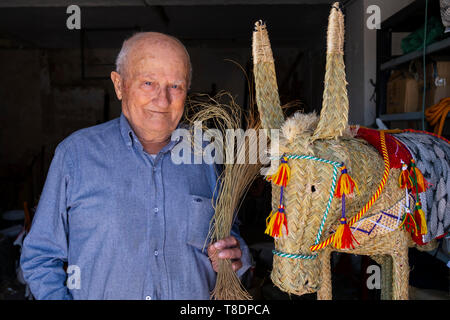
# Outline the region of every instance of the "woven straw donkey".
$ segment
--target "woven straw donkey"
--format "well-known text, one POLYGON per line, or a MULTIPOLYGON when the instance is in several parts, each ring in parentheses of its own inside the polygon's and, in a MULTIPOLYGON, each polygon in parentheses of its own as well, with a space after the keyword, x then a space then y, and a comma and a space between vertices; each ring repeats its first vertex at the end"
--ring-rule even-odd
POLYGON ((394 167, 388 151, 393 137, 384 132, 376 131, 378 149, 357 135, 359 128, 351 128, 348 124, 348 103, 343 55, 344 33, 344 19, 338 3, 334 3, 331 9, 327 34, 327 57, 322 109, 320 115, 298 113, 285 121, 280 105, 273 58, 265 25, 261 22, 256 23, 253 38, 253 51, 256 97, 258 108, 263 126, 268 129, 280 129, 278 152, 272 151, 272 168, 267 178, 273 183, 272 202, 273 211, 267 219, 266 233, 274 237, 275 246, 271 279, 281 290, 298 295, 317 292, 318 299, 332 299, 330 255, 334 251, 370 256, 382 266, 382 299, 408 299, 408 282, 409 278, 408 247, 415 245, 410 234, 417 236, 426 233, 426 226, 420 204, 414 197, 426 187, 426 183, 410 158, 397 159, 402 165, 394 167))

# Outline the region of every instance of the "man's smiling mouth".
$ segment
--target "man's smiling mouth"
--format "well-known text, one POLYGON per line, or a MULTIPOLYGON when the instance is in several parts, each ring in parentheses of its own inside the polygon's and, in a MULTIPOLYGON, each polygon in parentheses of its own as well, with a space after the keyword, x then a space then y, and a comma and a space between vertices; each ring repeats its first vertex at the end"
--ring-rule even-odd
POLYGON ((170 112, 165 112, 152 110, 146 109, 146 112, 154 113, 161 114, 167 114, 170 112))

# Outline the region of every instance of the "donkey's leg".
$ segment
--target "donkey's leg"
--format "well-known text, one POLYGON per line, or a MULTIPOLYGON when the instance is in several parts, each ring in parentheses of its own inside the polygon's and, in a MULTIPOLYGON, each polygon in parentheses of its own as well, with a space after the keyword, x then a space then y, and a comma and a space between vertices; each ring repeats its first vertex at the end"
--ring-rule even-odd
POLYGON ((381 300, 392 300, 392 259, 390 255, 375 255, 370 257, 381 266, 381 300))
POLYGON ((328 248, 323 250, 320 257, 321 261, 321 283, 320 288, 317 293, 317 300, 332 300, 332 291, 331 268, 331 249, 328 248))
POLYGON ((392 257, 393 269, 393 300, 407 300, 409 297, 408 293, 409 287, 409 272, 408 249, 408 235, 403 231, 398 230, 398 237, 395 238, 393 245, 392 257))
POLYGON ((381 278, 381 299, 384 300, 392 300, 393 278, 393 268, 392 257, 388 255, 386 255, 384 259, 384 264, 383 262, 381 273, 382 271, 381 278))

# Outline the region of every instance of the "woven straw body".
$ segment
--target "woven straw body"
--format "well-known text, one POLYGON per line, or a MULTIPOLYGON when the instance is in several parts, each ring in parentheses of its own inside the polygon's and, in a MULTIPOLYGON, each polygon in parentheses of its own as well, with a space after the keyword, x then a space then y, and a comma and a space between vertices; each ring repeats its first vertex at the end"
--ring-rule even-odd
MULTIPOLYGON (((289 236, 275 240, 275 249, 281 252, 298 254, 311 255, 310 246, 315 242, 326 207, 332 180, 333 167, 328 164, 310 160, 296 160, 289 160, 291 175, 289 185, 284 191, 284 195, 288 225, 289 236)), ((383 160, 377 151, 362 140, 349 137, 338 140, 317 140, 305 149, 303 144, 299 143, 302 139, 292 137, 288 139, 282 136, 280 140, 280 153, 293 154, 306 154, 333 161, 345 163, 351 175, 358 185, 360 194, 348 199, 346 203, 347 217, 352 217, 366 204, 379 185, 383 172, 383 160)), ((317 259, 296 259, 274 256, 273 267, 271 277, 274 284, 284 291, 298 295, 315 292, 321 287, 321 251, 317 259)), ((392 207, 404 197, 404 193, 397 185, 398 169, 396 173, 391 175, 385 187, 385 191, 365 216, 369 217, 383 209, 392 207)), ((324 226, 324 231, 320 239, 321 241, 328 237, 331 226, 338 224, 342 207, 340 199, 334 198, 324 226)), ((276 210, 279 200, 280 187, 273 186, 273 193, 272 197, 273 209, 276 210)), ((298 118, 298 126, 303 122, 298 118)), ((368 241, 377 241, 375 238, 368 241)))

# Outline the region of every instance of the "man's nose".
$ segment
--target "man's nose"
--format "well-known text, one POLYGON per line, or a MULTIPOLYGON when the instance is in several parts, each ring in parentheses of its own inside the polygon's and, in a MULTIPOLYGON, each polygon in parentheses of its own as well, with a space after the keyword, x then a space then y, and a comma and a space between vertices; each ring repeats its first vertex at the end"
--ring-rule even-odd
POLYGON ((158 92, 157 96, 155 98, 155 104, 160 108, 167 108, 170 104, 170 99, 169 90, 167 86, 160 86, 158 92))

